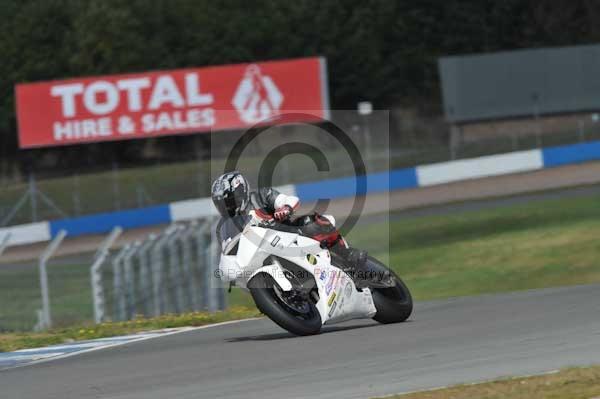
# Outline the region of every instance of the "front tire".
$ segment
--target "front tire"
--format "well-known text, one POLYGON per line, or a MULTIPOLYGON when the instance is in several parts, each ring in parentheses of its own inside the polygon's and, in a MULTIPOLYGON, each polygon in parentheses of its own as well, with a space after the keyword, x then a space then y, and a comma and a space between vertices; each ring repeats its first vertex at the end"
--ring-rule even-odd
POLYGON ((302 336, 318 334, 320 332, 322 324, 320 315, 315 305, 308 299, 305 305, 307 310, 303 312, 296 311, 280 298, 281 293, 281 289, 273 277, 265 273, 259 273, 250 280, 248 287, 250 292, 258 309, 278 325, 293 334, 302 336))
POLYGON ((412 313, 413 307, 413 303, 411 294, 408 288, 402 280, 389 268, 374 258, 369 256, 367 262, 367 268, 369 272, 373 272, 378 276, 383 275, 380 273, 389 273, 395 284, 394 286, 387 288, 371 288, 373 299, 377 312, 373 319, 383 324, 396 323, 403 322, 409 318, 412 313))

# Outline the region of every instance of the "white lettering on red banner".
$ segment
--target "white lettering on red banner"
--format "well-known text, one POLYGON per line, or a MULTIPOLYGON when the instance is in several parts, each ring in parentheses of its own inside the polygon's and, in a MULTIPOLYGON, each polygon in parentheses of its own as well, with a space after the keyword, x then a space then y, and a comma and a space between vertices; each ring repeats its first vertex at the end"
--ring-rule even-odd
POLYGON ((67 81, 43 82, 17 85, 16 92, 20 147, 25 148, 162 136, 175 134, 205 132, 217 130, 246 128, 276 115, 306 109, 317 118, 326 118, 328 103, 324 60, 320 58, 302 59, 179 70, 75 79, 67 81))

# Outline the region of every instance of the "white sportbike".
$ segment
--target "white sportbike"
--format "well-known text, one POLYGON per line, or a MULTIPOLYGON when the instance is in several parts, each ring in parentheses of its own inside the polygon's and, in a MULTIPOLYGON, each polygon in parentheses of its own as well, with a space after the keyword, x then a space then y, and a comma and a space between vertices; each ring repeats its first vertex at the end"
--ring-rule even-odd
POLYGON ((299 233, 278 230, 270 226, 246 224, 240 233, 224 242, 219 267, 221 278, 249 290, 259 310, 281 327, 296 335, 309 335, 319 333, 323 325, 336 323, 352 319, 371 318, 381 323, 392 323, 403 322, 410 316, 413 307, 411 295, 407 287, 395 273, 372 257, 367 260, 366 270, 356 272, 345 266, 344 260, 321 246, 319 242, 299 233))

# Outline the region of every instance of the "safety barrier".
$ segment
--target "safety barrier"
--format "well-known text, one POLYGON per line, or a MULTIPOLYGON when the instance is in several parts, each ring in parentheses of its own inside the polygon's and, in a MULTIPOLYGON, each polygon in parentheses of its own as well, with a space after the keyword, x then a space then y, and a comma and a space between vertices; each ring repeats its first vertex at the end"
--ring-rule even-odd
MULTIPOLYGON (((445 162, 370 174, 365 176, 340 178, 279 187, 280 191, 290 195, 298 195, 303 202, 315 201, 321 198, 332 199, 348 197, 357 194, 368 194, 429 186, 471 179, 531 171, 596 160, 600 160, 600 141, 524 151, 445 162)), ((164 224, 217 215, 210 198, 201 198, 144 208, 92 215, 70 219, 66 219, 15 226, 0 229, 0 241, 8 235, 8 246, 48 241, 54 237, 62 230, 66 231, 68 237, 105 233, 117 226, 127 229, 164 224)))

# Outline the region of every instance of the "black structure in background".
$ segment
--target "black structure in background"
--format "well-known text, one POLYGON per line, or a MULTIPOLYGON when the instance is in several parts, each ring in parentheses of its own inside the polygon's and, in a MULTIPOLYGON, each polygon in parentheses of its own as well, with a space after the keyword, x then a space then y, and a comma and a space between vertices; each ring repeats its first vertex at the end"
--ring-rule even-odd
POLYGON ((550 114, 574 113, 600 110, 600 45, 587 45, 583 46, 523 50, 490 54, 444 57, 439 59, 439 66, 445 115, 448 122, 458 124, 495 119, 522 117, 537 117, 550 114))

